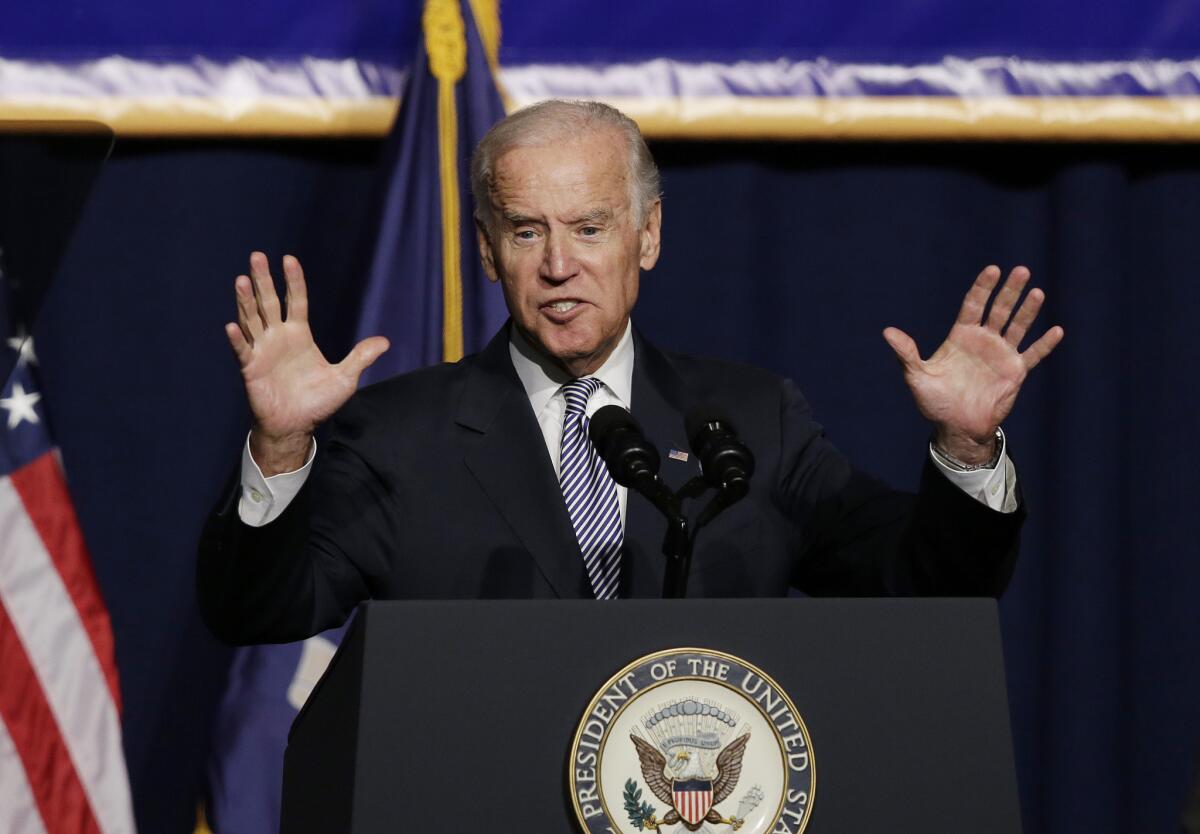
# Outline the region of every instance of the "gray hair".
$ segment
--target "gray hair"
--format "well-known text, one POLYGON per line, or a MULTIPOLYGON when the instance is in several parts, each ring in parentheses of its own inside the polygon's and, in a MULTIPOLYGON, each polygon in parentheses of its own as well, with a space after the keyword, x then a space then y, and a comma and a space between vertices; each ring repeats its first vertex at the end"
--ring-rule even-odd
POLYGON ((661 197, 661 178, 656 164, 636 123, 617 109, 598 101, 572 101, 552 99, 540 102, 516 111, 494 125, 482 139, 472 155, 470 168, 471 186, 475 203, 474 218, 490 232, 494 220, 491 197, 495 161, 514 148, 549 145, 569 137, 605 128, 616 129, 625 139, 629 165, 630 197, 638 226, 642 223, 650 206, 661 197))

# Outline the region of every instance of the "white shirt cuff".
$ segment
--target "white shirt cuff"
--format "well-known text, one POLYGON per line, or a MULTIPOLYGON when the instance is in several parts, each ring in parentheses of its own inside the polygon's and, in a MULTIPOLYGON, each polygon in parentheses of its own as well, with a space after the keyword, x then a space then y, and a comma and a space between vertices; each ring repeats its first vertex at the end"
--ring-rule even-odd
POLYGON ((1017 508, 1015 467, 1006 454, 1006 438, 1001 430, 1001 453, 999 461, 994 468, 969 471, 960 471, 948 465, 938 453, 931 443, 929 449, 930 457, 942 473, 955 485, 976 500, 994 510, 1007 513, 1014 512, 1017 508))
POLYGON ((260 527, 278 518, 295 497, 307 479, 316 452, 316 442, 314 438, 306 461, 301 468, 292 472, 265 477, 250 453, 248 434, 243 450, 241 469, 241 480, 242 492, 238 506, 239 519, 248 526, 260 527))

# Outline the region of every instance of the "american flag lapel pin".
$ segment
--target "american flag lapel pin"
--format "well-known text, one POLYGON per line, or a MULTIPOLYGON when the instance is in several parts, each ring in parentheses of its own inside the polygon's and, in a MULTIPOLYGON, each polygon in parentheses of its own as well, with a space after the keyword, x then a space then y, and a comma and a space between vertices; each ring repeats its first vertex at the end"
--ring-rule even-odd
POLYGON ((689 458, 689 454, 685 451, 681 451, 673 448, 669 450, 668 456, 670 459, 686 463, 689 458))

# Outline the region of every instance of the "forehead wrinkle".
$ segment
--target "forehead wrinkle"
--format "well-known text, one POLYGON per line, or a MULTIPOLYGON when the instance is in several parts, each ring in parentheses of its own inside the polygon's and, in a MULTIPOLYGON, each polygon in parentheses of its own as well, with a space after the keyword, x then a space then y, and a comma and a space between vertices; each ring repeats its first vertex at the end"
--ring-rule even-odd
MULTIPOLYGON (((563 158, 555 153, 556 148, 539 144, 515 147, 498 156, 489 181, 494 216, 502 223, 529 222, 545 225, 553 221, 567 225, 598 220, 613 221, 633 208, 629 185, 629 172, 619 148, 604 145, 596 152, 591 149, 587 158, 563 158), (549 151, 553 160, 547 165, 530 164, 530 158, 549 151)), ((566 144, 578 145, 583 143, 578 140, 566 144)))
MULTIPOLYGON (((563 214, 557 214, 554 218, 564 225, 576 225, 589 222, 611 222, 617 216, 618 211, 608 206, 608 200, 597 200, 595 207, 585 210, 581 213, 563 214)), ((529 223, 544 225, 546 221, 538 214, 532 214, 523 208, 511 207, 505 208, 501 207, 500 218, 508 224, 517 225, 529 223)))

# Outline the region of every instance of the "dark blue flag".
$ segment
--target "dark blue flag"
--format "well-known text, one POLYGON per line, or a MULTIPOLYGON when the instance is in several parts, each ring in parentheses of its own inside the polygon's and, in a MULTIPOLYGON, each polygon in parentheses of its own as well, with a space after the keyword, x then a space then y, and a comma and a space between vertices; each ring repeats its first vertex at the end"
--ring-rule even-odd
MULTIPOLYGON (((501 291, 487 282, 477 255, 468 170, 471 151, 488 128, 505 114, 472 8, 486 7, 486 2, 461 3, 457 0, 426 0, 423 38, 384 157, 386 190, 377 242, 357 330, 360 337, 386 335, 392 346, 363 377, 367 382, 445 360, 452 361, 483 346, 507 318, 501 291)), ((342 636, 340 628, 299 644, 251 647, 238 651, 217 719, 209 771, 209 820, 216 834, 261 834, 278 831, 284 750, 289 726, 342 636)), ((480 14, 494 60, 499 26, 494 3, 480 14)))
POLYGON ((368 382, 442 361, 453 361, 482 348, 507 317, 501 293, 486 280, 478 254, 469 183, 469 154, 488 129, 505 114, 469 5, 463 3, 461 18, 453 17, 460 7, 458 0, 425 3, 426 42, 435 41, 434 48, 420 50, 387 150, 388 184, 380 231, 360 316, 357 339, 384 334, 393 346, 365 373, 368 382), (456 53, 452 35, 459 19, 467 46, 464 57, 456 53), (443 101, 445 86, 452 84, 450 102, 443 101), (454 329, 461 333, 461 346, 454 345, 454 329), (431 27, 439 33, 430 39, 431 27))

